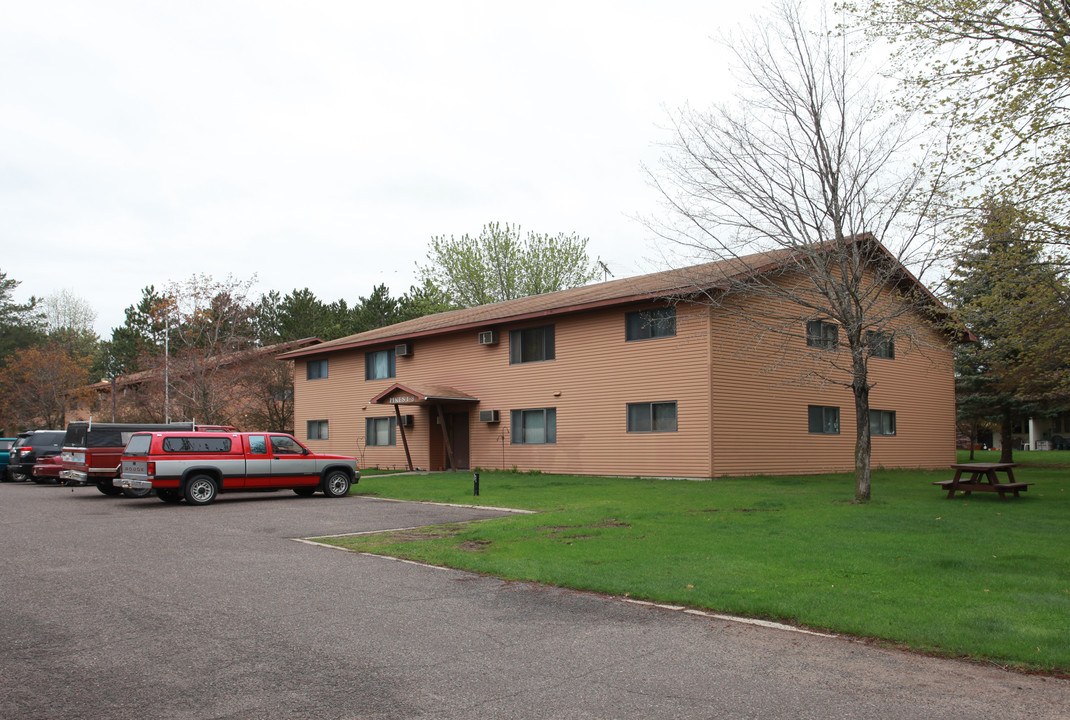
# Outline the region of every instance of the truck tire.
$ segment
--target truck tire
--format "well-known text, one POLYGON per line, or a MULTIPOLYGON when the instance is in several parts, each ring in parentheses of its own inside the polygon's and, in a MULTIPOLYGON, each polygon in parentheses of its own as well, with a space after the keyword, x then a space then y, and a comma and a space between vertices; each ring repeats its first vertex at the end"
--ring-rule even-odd
POLYGON ((122 488, 118 488, 114 486, 111 479, 100 480, 96 485, 97 489, 102 493, 108 496, 119 496, 122 492, 122 488))
POLYGON ((166 489, 157 490, 157 497, 164 502, 171 504, 175 504, 181 501, 182 495, 179 490, 166 489))
POLYGON ((201 474, 193 476, 187 481, 184 491, 184 496, 187 502, 192 505, 206 505, 214 501, 218 493, 218 487, 216 481, 210 476, 201 474))
POLYGON ((325 496, 333 498, 348 496, 351 482, 349 475, 344 470, 331 470, 326 475, 321 483, 323 492, 325 496))
POLYGON ((143 498, 148 496, 153 491, 150 489, 143 489, 125 488, 121 490, 123 495, 128 498, 143 498))

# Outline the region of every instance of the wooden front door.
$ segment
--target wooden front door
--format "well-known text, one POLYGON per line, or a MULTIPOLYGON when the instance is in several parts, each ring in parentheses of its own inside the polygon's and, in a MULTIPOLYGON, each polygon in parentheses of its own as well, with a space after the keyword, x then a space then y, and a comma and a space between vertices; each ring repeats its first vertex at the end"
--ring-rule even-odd
POLYGON ((452 449, 455 468, 450 468, 449 457, 445 457, 445 468, 450 469, 470 469, 469 412, 453 412, 445 414, 447 425, 447 431, 452 449))

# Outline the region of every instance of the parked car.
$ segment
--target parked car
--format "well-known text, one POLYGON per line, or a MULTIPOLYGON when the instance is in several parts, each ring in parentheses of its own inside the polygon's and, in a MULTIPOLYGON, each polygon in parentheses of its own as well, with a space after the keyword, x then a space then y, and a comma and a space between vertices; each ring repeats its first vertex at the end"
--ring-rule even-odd
POLYGON ((0 438, 0 479, 6 479, 7 469, 9 461, 10 450, 17 438, 0 438))
POLYGON ((6 478, 11 481, 26 481, 32 479, 32 469, 38 458, 53 455, 60 455, 65 434, 64 430, 37 430, 20 433, 10 451, 10 455, 6 478))
POLYGON ((31 475, 34 482, 40 484, 52 483, 51 484, 59 483, 63 466, 61 455, 46 455, 37 459, 32 469, 31 475))
POLYGON ((89 421, 76 421, 68 425, 62 451, 62 479, 69 485, 95 485, 101 493, 108 495, 124 494, 128 497, 143 497, 149 494, 149 490, 117 487, 113 482, 120 474, 122 453, 131 436, 137 432, 156 431, 186 431, 233 432, 237 429, 230 426, 202 425, 189 422, 165 424, 141 423, 97 423, 89 421))
POLYGON ((191 505, 205 505, 212 502, 220 493, 236 491, 265 491, 288 489, 303 497, 321 491, 325 496, 335 498, 348 495, 351 484, 360 481, 357 461, 352 457, 313 453, 290 435, 264 432, 258 433, 153 432, 133 434, 122 456, 122 475, 114 482, 118 487, 152 490, 165 502, 176 503, 184 499, 191 505))

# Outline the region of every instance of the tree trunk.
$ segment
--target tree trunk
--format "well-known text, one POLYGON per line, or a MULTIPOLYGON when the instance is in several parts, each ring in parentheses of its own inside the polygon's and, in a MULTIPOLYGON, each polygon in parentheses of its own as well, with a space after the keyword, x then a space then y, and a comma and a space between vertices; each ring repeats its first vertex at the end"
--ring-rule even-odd
POLYGON ((972 461, 975 459, 975 451, 977 432, 977 420, 972 420, 970 426, 970 434, 969 441, 970 445, 969 450, 969 460, 972 461))
POLYGON ((865 372, 859 377, 856 369, 856 379, 853 385, 853 390, 855 401, 856 430, 855 467, 855 501, 859 503, 868 503, 871 497, 871 446, 869 388, 865 372))
POLYGON ((1013 462, 1013 420, 1009 411, 1005 411, 1002 416, 1001 423, 1001 451, 1000 462, 1005 463, 1013 462))

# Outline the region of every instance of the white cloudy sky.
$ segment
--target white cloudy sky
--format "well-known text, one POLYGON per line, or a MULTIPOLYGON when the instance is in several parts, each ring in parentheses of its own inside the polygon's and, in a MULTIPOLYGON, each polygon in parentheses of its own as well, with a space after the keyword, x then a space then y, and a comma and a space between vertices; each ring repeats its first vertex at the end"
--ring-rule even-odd
POLYGON ((324 301, 355 300, 383 282, 398 296, 409 288, 432 235, 476 234, 487 221, 518 223, 526 230, 579 233, 618 277, 661 269, 661 253, 635 215, 655 212, 657 199, 640 166, 656 163, 668 112, 688 101, 702 107, 727 94, 722 49, 711 39, 741 22, 759 5, 716 0, 524 2, 201 0, 175 1, 0 0, 0 270, 21 283, 16 299, 67 289, 89 301, 98 313, 97 331, 107 337, 145 285, 188 279, 193 273, 258 278, 255 293, 308 287, 324 301))

